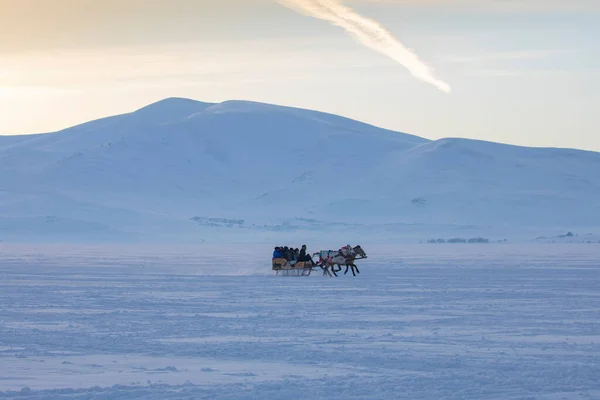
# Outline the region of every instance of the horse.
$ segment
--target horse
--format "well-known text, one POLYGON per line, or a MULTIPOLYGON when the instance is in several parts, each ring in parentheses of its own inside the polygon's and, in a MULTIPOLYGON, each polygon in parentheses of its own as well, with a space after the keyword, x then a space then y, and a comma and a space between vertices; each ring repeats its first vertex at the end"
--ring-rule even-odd
MULTIPOLYGON (((334 259, 338 262, 341 255, 338 251, 328 250, 323 250, 312 255, 314 256, 319 256, 319 260, 317 264, 323 271, 323 276, 332 276, 330 269, 332 270, 334 275, 337 277, 336 271, 332 268, 334 265, 334 259)), ((346 260, 342 258, 342 260, 346 260)))
POLYGON ((337 271, 333 267, 332 270, 335 273, 341 271, 341 265, 345 265, 346 269, 343 275, 346 275, 350 267, 354 277, 356 276, 355 271, 360 275, 360 271, 354 263, 358 255, 360 259, 361 258, 367 258, 366 252, 362 248, 360 245, 358 245, 352 248, 349 245, 341 250, 347 249, 344 255, 346 259, 344 264, 339 265, 337 271))
POLYGON ((349 245, 337 251, 328 250, 316 253, 313 255, 319 255, 319 263, 318 263, 323 270, 323 276, 327 275, 332 276, 331 273, 337 277, 337 272, 341 271, 342 266, 346 266, 345 274, 347 274, 350 267, 354 277, 356 273, 361 274, 358 268, 354 263, 358 256, 361 258, 367 258, 366 254, 360 245, 353 247, 349 245), (340 268, 335 269, 336 264, 340 268))

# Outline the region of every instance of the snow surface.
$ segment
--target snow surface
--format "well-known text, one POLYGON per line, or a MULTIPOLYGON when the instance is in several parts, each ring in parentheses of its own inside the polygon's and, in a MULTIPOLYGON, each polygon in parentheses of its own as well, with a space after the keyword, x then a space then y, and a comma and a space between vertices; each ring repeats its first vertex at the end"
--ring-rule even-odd
POLYGON ((455 138, 432 141, 403 133, 386 130, 338 116, 308 110, 244 101, 229 101, 216 104, 173 98, 157 102, 134 112, 93 121, 58 132, 16 137, 0 137, 0 241, 71 241, 128 240, 149 241, 208 240, 212 237, 268 240, 284 231, 297 235, 343 238, 350 231, 360 238, 407 237, 414 241, 462 233, 472 236, 521 237, 531 239, 574 231, 599 234, 600 220, 600 153, 566 149, 537 149, 455 138), (242 227, 202 225, 197 222, 213 218, 245 220, 242 227))
POLYGON ((3 245, 0 257, 0 399, 374 399, 512 399, 577 400, 600 399, 600 246, 579 244, 495 245, 480 246, 458 245, 364 246, 370 257, 360 262, 360 276, 285 278, 272 276, 269 257, 271 244, 232 246, 31 246, 3 245))

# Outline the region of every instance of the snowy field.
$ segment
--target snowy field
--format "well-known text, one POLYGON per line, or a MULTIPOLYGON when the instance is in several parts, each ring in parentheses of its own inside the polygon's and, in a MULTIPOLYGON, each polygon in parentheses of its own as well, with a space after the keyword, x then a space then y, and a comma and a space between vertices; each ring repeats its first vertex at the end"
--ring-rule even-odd
POLYGON ((270 270, 271 245, 172 247, 80 247, 3 245, 0 249, 0 399, 433 399, 545 399, 600 399, 600 244, 458 245, 364 246, 370 258, 359 263, 361 274, 327 278, 317 274, 307 277, 275 277, 270 270))

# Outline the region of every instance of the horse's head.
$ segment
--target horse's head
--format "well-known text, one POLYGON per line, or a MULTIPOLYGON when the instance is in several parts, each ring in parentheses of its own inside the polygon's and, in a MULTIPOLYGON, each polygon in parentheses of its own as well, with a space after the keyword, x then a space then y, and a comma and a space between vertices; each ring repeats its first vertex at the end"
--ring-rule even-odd
POLYGON ((353 248, 353 249, 355 253, 362 257, 367 257, 366 253, 365 252, 361 247, 362 246, 358 245, 353 248))

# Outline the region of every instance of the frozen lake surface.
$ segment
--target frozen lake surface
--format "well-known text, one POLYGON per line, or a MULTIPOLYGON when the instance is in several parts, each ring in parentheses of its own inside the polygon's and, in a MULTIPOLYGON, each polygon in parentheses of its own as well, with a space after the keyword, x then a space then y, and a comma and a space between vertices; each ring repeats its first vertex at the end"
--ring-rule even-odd
POLYGON ((182 247, 99 246, 89 247, 4 245, 0 250, 0 399, 364 399, 545 399, 600 399, 600 244, 521 245, 425 245, 397 246, 363 246, 370 257, 358 263, 362 274, 327 278, 317 274, 307 277, 275 277, 270 270, 271 245, 246 245, 182 247))

